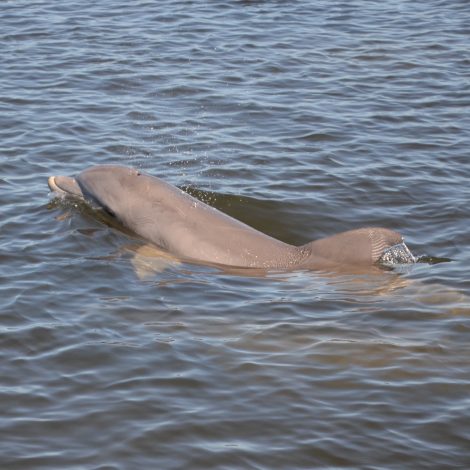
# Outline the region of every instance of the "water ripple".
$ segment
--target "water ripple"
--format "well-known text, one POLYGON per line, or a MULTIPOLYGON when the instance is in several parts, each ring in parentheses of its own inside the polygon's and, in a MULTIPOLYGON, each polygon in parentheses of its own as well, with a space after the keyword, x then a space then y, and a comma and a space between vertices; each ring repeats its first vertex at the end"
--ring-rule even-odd
POLYGON ((0 352, 2 361, 0 462, 2 468, 175 468, 449 468, 468 468, 468 339, 470 312, 468 269, 469 141, 469 10, 467 1, 315 2, 232 2, 195 3, 179 1, 29 2, 3 2, 0 33, 0 154, 2 159, 0 241, 0 352), (401 231, 416 255, 452 260, 432 265, 421 263, 405 271, 350 275, 327 273, 243 273, 181 263, 147 271, 142 279, 134 268, 140 242, 81 204, 48 202, 46 180, 50 174, 73 174, 100 162, 134 165, 161 177, 235 217, 275 237, 295 244, 363 225, 381 225, 401 231))

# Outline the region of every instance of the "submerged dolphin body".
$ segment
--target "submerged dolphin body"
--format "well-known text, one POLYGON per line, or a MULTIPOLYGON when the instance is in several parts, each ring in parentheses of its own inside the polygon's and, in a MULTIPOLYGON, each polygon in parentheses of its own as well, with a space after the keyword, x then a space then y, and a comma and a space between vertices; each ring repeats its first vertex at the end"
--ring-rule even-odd
POLYGON ((330 266, 365 266, 383 262, 388 264, 401 263, 411 263, 416 261, 404 243, 401 234, 384 228, 362 228, 345 232, 299 246, 293 246, 273 238, 219 211, 160 179, 127 167, 111 165, 100 165, 87 169, 74 178, 63 176, 51 176, 48 182, 51 190, 64 195, 74 196, 96 204, 138 235, 179 258, 200 263, 215 264, 235 267, 286 270, 319 269, 330 266))

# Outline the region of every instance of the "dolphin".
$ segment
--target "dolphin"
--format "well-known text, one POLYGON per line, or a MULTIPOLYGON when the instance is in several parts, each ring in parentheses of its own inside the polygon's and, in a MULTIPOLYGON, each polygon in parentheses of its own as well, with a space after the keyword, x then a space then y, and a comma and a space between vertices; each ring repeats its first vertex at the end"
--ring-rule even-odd
POLYGON ((167 182, 136 169, 117 165, 98 165, 86 169, 75 177, 61 176, 51 176, 48 180, 49 189, 59 195, 78 198, 102 209, 136 234, 179 259, 200 264, 221 265, 229 267, 258 268, 269 270, 313 270, 336 266, 371 266, 377 264, 406 264, 417 262, 399 233, 382 227, 368 227, 351 230, 313 241, 300 246, 291 245, 276 239, 253 228, 206 204, 167 182))

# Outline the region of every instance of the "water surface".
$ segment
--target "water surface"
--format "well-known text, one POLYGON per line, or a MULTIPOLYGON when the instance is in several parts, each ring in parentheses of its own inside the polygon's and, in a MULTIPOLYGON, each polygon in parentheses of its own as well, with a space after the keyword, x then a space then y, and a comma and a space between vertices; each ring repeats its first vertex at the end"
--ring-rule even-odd
POLYGON ((470 114, 470 8, 467 1, 242 1, 190 2, 178 1, 26 2, 3 1, 0 12, 0 160, 1 164, 0 323, 1 380, 0 385, 0 464, 5 469, 158 469, 468 468, 470 424, 469 182, 470 114), (46 181, 49 174, 74 174, 91 165, 107 163, 130 164, 194 192, 209 203, 286 242, 297 244, 363 225, 379 225, 400 231, 415 254, 450 258, 454 261, 367 274, 297 273, 248 276, 190 264, 172 264, 139 277, 133 257, 139 241, 105 224, 84 208, 50 202, 46 181))

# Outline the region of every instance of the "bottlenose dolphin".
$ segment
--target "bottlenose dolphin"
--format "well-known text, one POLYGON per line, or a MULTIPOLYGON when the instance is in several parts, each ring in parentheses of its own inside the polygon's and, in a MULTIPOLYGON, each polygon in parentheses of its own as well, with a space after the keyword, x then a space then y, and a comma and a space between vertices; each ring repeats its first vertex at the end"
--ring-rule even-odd
POLYGON ((221 212, 160 179, 132 168, 114 165, 100 165, 86 169, 75 178, 64 176, 51 176, 48 181, 50 189, 58 194, 80 198, 101 208, 139 236, 180 259, 195 262, 245 268, 260 268, 270 270, 290 270, 321 269, 328 266, 369 266, 379 263, 412 263, 416 260, 404 243, 401 234, 385 228, 375 227, 361 228, 344 232, 299 246, 290 245, 265 234, 221 212))

